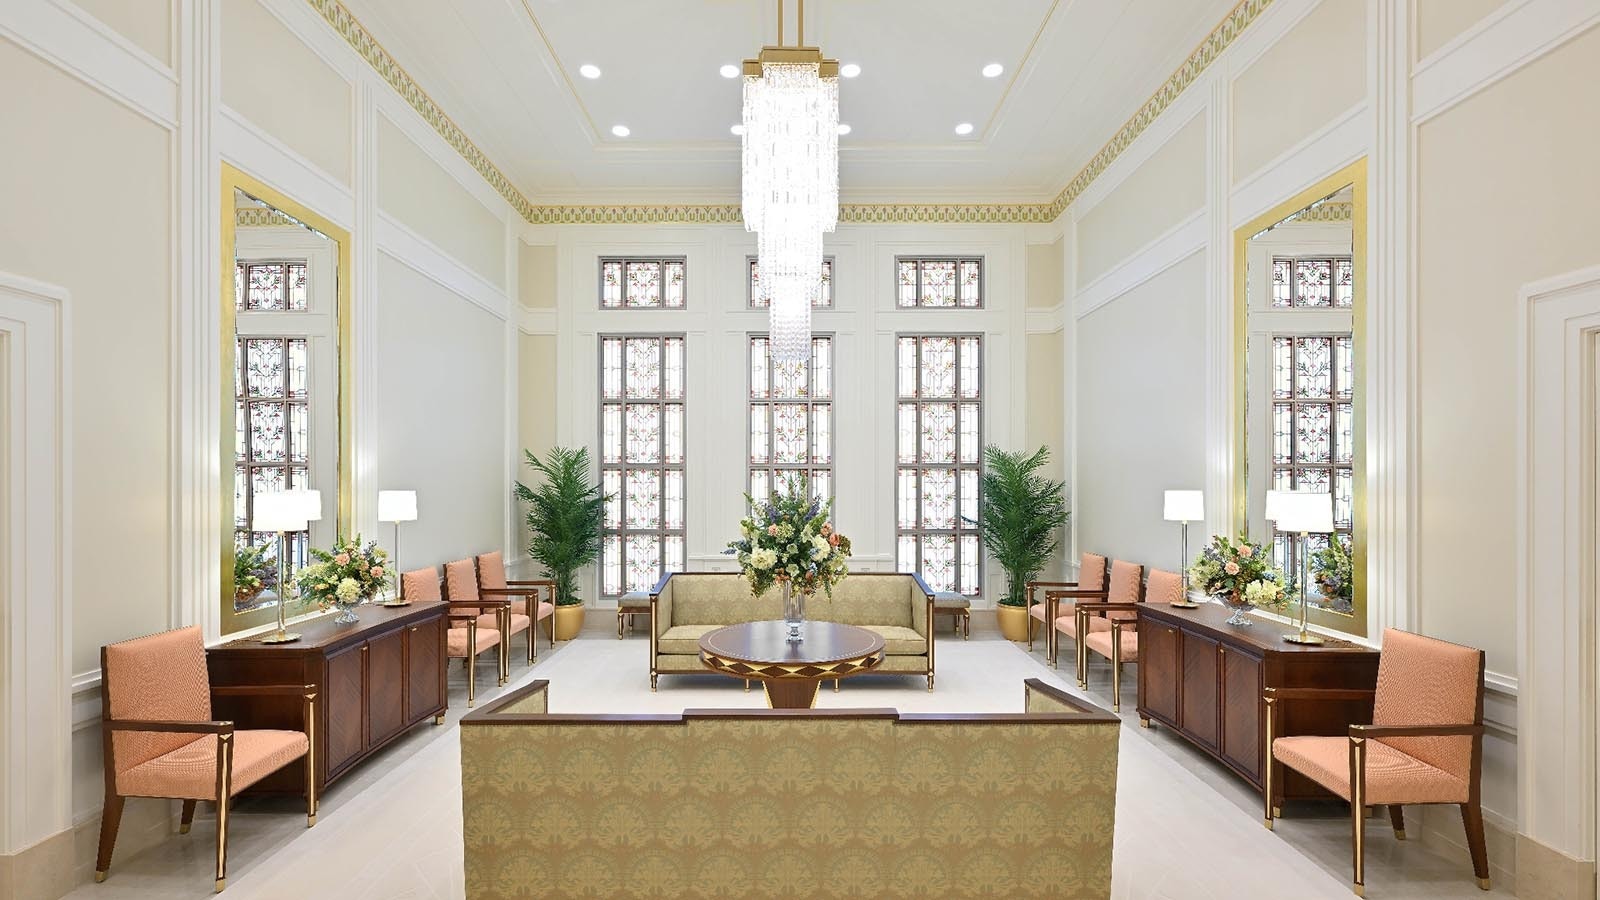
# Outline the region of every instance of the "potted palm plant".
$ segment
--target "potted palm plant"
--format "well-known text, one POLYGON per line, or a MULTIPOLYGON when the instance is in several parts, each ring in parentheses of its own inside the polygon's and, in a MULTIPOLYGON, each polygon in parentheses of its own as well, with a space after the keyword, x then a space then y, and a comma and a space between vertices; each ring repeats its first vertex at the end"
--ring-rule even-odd
POLYGON ((555 582, 555 610, 552 627, 553 640, 570 640, 581 630, 584 616, 583 602, 577 591, 576 573, 599 558, 603 510, 607 499, 598 483, 590 481, 590 457, 587 448, 553 447, 542 460, 530 451, 525 451, 526 463, 544 478, 535 489, 517 481, 514 493, 527 507, 525 520, 530 534, 529 555, 544 568, 546 576, 555 582))
POLYGON ((1042 446, 1030 455, 1004 451, 992 445, 985 448, 985 468, 982 478, 983 496, 978 523, 986 551, 1006 571, 1007 592, 998 599, 997 618, 1004 638, 1015 641, 1028 640, 1031 620, 1027 608, 1026 584, 1038 576, 1060 546, 1061 530, 1069 518, 1063 482, 1045 478, 1038 471, 1049 462, 1049 450, 1042 446))

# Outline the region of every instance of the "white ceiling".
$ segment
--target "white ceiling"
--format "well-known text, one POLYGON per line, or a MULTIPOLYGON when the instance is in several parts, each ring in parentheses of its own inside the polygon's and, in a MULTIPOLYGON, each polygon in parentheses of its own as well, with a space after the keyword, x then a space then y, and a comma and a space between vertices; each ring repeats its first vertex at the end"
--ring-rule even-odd
MULTIPOLYGON (((718 67, 750 57, 776 37, 776 3, 763 0, 344 0, 353 13, 533 203, 738 202, 740 140, 728 131, 739 118, 740 81, 719 76, 718 67), (577 74, 580 64, 598 65, 603 76, 592 81, 577 74), (611 136, 615 123, 632 129, 628 139, 611 136)), ((1049 200, 1159 86, 1235 4, 1233 0, 812 0, 807 5, 806 39, 832 58, 861 65, 860 77, 841 80, 841 117, 854 131, 841 139, 841 191, 849 202, 1040 202, 1049 200), (979 70, 990 61, 1005 65, 1004 75, 987 80, 979 70), (954 135, 957 122, 976 126, 968 138, 954 135)), ((791 44, 795 3, 787 3, 791 44)))

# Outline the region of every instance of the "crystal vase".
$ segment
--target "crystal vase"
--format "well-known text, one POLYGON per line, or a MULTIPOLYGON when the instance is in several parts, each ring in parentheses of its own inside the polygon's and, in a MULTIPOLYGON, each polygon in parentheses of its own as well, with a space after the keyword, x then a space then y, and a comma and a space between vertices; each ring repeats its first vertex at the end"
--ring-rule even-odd
POLYGON ((1234 592, 1222 595, 1219 599, 1234 612, 1224 623, 1235 626, 1251 626, 1255 623, 1246 614, 1252 607, 1251 603, 1245 599, 1242 592, 1234 592))
POLYGON ((347 603, 341 601, 336 603, 338 612, 333 621, 337 624, 354 624, 360 622, 355 610, 361 601, 358 600, 353 602, 347 603))
POLYGON ((781 583, 784 621, 787 627, 787 641, 792 642, 800 642, 803 638, 806 592, 793 590, 791 582, 786 580, 781 583))

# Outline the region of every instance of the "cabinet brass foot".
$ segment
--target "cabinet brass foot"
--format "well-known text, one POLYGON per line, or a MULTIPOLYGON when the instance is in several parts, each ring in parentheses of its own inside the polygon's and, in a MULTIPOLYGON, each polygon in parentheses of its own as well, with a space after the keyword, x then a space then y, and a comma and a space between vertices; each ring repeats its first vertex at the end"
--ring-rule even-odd
POLYGON ((439 714, 434 717, 434 722, 435 726, 444 724, 445 720, 445 714, 439 714))
POLYGON ((106 879, 108 875, 108 872, 103 870, 97 870, 95 873, 94 879, 96 883, 103 883, 106 879))

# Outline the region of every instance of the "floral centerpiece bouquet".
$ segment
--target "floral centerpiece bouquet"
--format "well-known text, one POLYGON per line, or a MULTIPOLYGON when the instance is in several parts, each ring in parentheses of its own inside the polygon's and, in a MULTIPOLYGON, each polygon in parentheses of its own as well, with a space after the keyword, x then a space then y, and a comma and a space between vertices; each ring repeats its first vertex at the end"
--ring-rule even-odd
POLYGON ((336 605, 341 611, 334 621, 341 623, 352 623, 358 620, 352 609, 361 602, 373 599, 381 589, 392 582, 393 577, 388 568, 388 553, 373 542, 363 543, 359 534, 353 540, 339 539, 332 550, 311 549, 311 554, 316 561, 301 570, 295 579, 306 601, 318 603, 325 609, 336 605))
POLYGON ((775 492, 762 502, 746 495, 753 513, 740 521, 741 539, 729 543, 727 553, 734 554, 756 597, 762 596, 776 583, 785 593, 785 621, 790 624, 790 637, 798 640, 799 626, 804 620, 804 597, 823 589, 831 598, 833 587, 847 576, 851 540, 838 532, 829 520, 832 502, 812 498, 805 479, 791 480, 786 496, 775 492))
POLYGON ((1188 572, 1190 584, 1210 595, 1220 597, 1234 612, 1227 624, 1240 625, 1253 624, 1244 614, 1250 607, 1261 606, 1282 610, 1290 604, 1291 596, 1285 585, 1283 573, 1272 564, 1268 553, 1262 545, 1252 543, 1242 534, 1236 541, 1217 534, 1191 565, 1188 572))
POLYGON ((1353 566, 1349 539, 1335 534, 1326 546, 1315 551, 1310 558, 1312 577, 1325 600, 1337 611, 1348 612, 1353 609, 1353 566))
POLYGON ((267 556, 268 550, 272 548, 270 544, 237 547, 234 555, 233 578, 236 609, 249 609, 261 594, 270 589, 276 589, 278 576, 275 561, 267 556))

